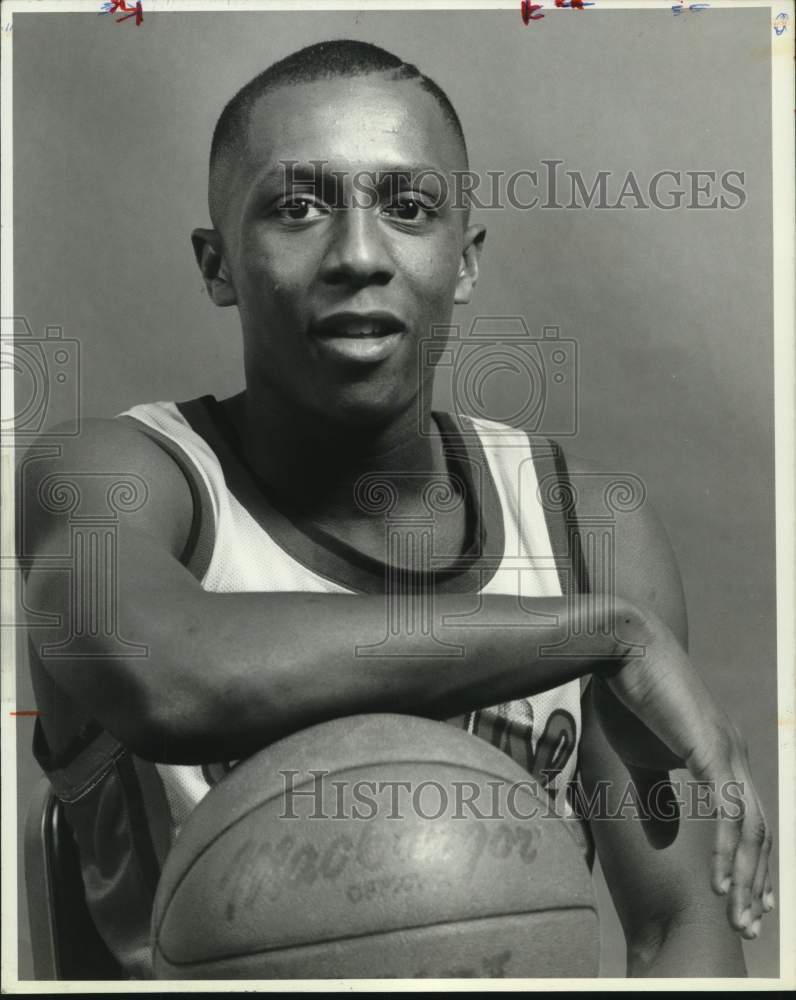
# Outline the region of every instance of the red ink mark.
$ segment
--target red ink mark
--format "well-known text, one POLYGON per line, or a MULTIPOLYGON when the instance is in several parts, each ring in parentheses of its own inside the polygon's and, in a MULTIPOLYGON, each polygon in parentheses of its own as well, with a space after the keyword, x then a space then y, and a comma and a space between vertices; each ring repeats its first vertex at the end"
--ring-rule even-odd
POLYGON ((558 8, 584 9, 584 0, 555 0, 555 6, 558 8))
POLYGON ((137 26, 143 22, 143 12, 141 0, 137 0, 134 6, 128 6, 125 0, 106 0, 106 4, 102 5, 106 8, 104 12, 113 14, 119 11, 125 12, 124 16, 115 18, 117 23, 128 19, 135 16, 137 26))
POLYGON ((10 716, 34 717, 39 716, 41 713, 37 710, 22 710, 18 711, 14 711, 10 712, 10 716))
POLYGON ((531 3, 530 0, 522 0, 521 7, 521 13, 523 24, 527 26, 531 20, 538 20, 544 18, 545 14, 535 13, 543 8, 541 3, 531 3))

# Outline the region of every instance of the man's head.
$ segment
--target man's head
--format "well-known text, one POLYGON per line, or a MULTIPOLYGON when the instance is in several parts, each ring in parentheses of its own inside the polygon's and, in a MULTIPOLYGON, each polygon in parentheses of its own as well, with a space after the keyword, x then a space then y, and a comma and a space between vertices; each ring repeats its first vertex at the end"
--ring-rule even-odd
POLYGON ((226 105, 216 124, 211 145, 209 179, 209 205, 211 218, 216 226, 223 214, 226 187, 232 166, 244 153, 251 112, 261 97, 279 88, 333 79, 361 77, 377 73, 387 81, 412 81, 424 89, 436 100, 445 119, 461 144, 464 170, 467 166, 467 147, 460 120, 445 92, 431 79, 420 72, 416 66, 405 62, 385 49, 360 41, 340 40, 319 43, 304 48, 271 65, 238 91, 226 105))
POLYGON ((386 420, 411 404, 418 392, 418 344, 435 325, 448 323, 454 301, 467 302, 477 277, 477 256, 485 230, 469 225, 466 208, 454 205, 453 173, 467 169, 466 146, 457 114, 440 87, 395 56, 367 43, 341 40, 314 45, 278 62, 250 82, 226 106, 215 129, 211 153, 209 199, 213 230, 195 230, 194 246, 210 295, 218 305, 238 305, 243 329, 248 391, 279 396, 286 404, 333 419, 360 424, 386 420))

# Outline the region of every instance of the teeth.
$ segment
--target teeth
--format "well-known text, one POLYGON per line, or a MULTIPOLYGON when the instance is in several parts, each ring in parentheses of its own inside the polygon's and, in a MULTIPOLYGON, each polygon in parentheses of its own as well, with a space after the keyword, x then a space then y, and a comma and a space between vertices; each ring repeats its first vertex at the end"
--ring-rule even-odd
POLYGON ((344 336, 357 337, 366 337, 379 335, 382 329, 375 327, 370 328, 354 329, 348 329, 342 332, 344 336))
POLYGON ((345 321, 341 321, 338 325, 329 325, 322 331, 322 336, 333 338, 368 339, 389 337, 395 335, 399 330, 391 324, 377 320, 364 319, 357 325, 356 320, 352 320, 346 325, 345 321))

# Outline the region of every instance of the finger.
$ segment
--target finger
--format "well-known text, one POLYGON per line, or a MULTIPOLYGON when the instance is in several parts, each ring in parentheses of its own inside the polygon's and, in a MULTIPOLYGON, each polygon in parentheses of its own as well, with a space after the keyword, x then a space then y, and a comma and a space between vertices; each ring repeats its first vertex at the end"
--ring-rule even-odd
POLYGON ((765 887, 763 897, 763 908, 765 912, 770 912, 776 907, 776 900, 771 881, 770 872, 766 878, 765 887))
POLYGON ((736 930, 743 931, 750 927, 752 919, 751 913, 752 889, 760 857, 766 841, 767 825, 755 797, 750 797, 743 822, 740 839, 737 844, 733 865, 728 916, 731 924, 736 930))
POLYGON ((747 807, 742 819, 741 839, 737 845, 733 868, 730 921, 737 928, 740 924, 744 938, 755 939, 760 931, 765 880, 768 876, 768 864, 772 843, 772 837, 766 816, 751 780, 747 750, 742 743, 743 761, 740 768, 741 783, 740 787, 745 789, 744 803, 747 807), (749 878, 752 864, 754 864, 754 874, 749 878))
POLYGON ((732 886, 733 863, 737 847, 741 837, 746 808, 745 802, 742 809, 736 813, 720 811, 718 816, 711 868, 711 882, 714 892, 720 895, 728 895, 732 886))
POLYGON ((757 930, 759 934, 760 919, 762 915, 770 911, 773 907, 767 904, 767 892, 772 895, 769 871, 770 857, 773 844, 773 838, 770 827, 764 813, 761 808, 761 812, 766 828, 766 833, 752 889, 752 920, 749 928, 754 930, 754 925, 757 921, 757 930))
MULTIPOLYGON (((743 797, 742 787, 739 787, 740 795, 736 797, 734 810, 722 808, 716 811, 717 818, 711 863, 710 880, 713 891, 719 895, 729 895, 732 883, 733 862, 741 834, 746 807, 743 797)), ((697 782, 707 782, 712 786, 715 797, 716 790, 727 787, 734 777, 729 758, 730 746, 717 740, 713 746, 695 748, 686 758, 686 765, 697 782)))
POLYGON ((764 902, 764 894, 765 884, 768 877, 768 866, 772 843, 771 833, 766 823, 766 833, 764 843, 760 855, 751 892, 751 900, 749 922, 743 933, 744 938, 751 940, 755 939, 759 936, 763 915, 765 911, 764 902))

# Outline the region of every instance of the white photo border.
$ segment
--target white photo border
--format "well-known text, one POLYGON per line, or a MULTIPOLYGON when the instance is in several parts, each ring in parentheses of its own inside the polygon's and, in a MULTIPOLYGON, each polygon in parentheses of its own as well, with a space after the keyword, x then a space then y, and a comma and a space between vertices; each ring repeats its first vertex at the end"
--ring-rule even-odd
MULTIPOLYGON (((796 364, 794 321, 795 220, 793 111, 796 106, 793 71, 795 19, 794 0, 714 0, 708 5, 717 17, 722 9, 767 8, 771 18, 772 192, 774 332, 776 507, 780 877, 778 903, 780 915, 780 974, 778 979, 647 979, 644 988, 673 990, 782 989, 796 986, 796 951, 786 943, 796 941, 796 832, 794 803, 796 784, 796 684, 793 667, 796 662, 794 513, 796 506, 794 445, 796 364), (786 31, 774 32, 774 20, 782 12, 788 14, 786 31)), ((1 685, 2 707, 2 834, 2 990, 13 993, 80 993, 217 992, 222 983, 203 980, 132 982, 18 980, 18 896, 17 843, 16 731, 10 716, 16 709, 16 627, 3 628, 1 685)), ((13 341, 13 267, 13 19, 17 13, 99 13, 100 0, 4 0, 0 6, 2 102, 0 204, 2 271, 0 275, 0 334, 4 347, 13 341)), ((520 0, 449 0, 443 3, 420 0, 316 0, 306 3, 299 0, 144 0, 145 13, 273 11, 396 11, 405 10, 514 11, 520 19, 520 0)), ((223 982, 225 991, 333 992, 377 990, 452 991, 539 989, 558 991, 572 989, 571 979, 442 980, 361 980, 239 980, 223 982)), ((1 448, 2 542, 3 557, 14 553, 14 548, 14 465, 13 435, 3 431, 1 448)), ((674 0, 598 0, 585 11, 672 9, 674 0)), ((14 370, 3 367, 1 414, 5 428, 14 415, 14 370)), ((638 980, 608 978, 578 981, 578 988, 599 991, 636 990, 638 980)), ((2 607, 15 607, 16 574, 0 573, 2 607)), ((545 15, 569 16, 567 10, 555 9, 554 0, 540 0, 545 15)))

